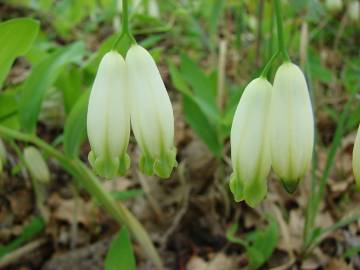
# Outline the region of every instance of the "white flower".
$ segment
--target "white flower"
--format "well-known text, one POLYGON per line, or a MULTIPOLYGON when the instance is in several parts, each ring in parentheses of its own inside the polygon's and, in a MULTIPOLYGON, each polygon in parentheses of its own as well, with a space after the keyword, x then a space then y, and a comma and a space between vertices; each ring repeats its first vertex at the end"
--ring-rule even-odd
POLYGON ((50 180, 50 173, 47 165, 38 149, 32 146, 31 146, 24 148, 24 158, 25 164, 28 169, 30 174, 33 179, 42 183, 48 183, 50 180))
POLYGON ((89 100, 87 119, 87 130, 90 143, 92 150, 89 154, 89 161, 98 174, 107 178, 112 178, 118 174, 123 175, 129 166, 130 160, 126 152, 129 140, 130 130, 130 111, 127 90, 127 75, 125 62, 122 56, 113 50, 104 55, 100 63, 92 89, 89 100))
POLYGON ((333 12, 334 12, 338 11, 342 9, 343 4, 342 0, 326 0, 325 5, 327 9, 333 12))
POLYGON ((173 112, 170 100, 164 84, 156 65, 153 59, 147 50, 138 45, 133 45, 127 53, 126 60, 128 71, 129 90, 131 102, 131 122, 133 131, 142 153, 139 164, 142 171, 149 175, 155 174, 165 178, 170 176, 173 167, 176 166, 174 142, 174 119, 173 112))
POLYGON ((359 21, 360 11, 360 2, 358 0, 354 0, 350 2, 348 6, 348 12, 350 19, 354 22, 355 22, 359 21))
POLYGON ((281 65, 276 73, 273 86, 273 91, 271 103, 271 126, 270 131, 272 166, 277 175, 280 177, 287 191, 292 192, 296 189, 298 182, 305 174, 309 167, 311 162, 314 140, 314 122, 312 108, 307 85, 304 75, 298 66, 288 62, 281 65))
POLYGON ((267 192, 267 176, 270 170, 271 166, 270 144, 268 131, 269 123, 269 117, 272 89, 271 85, 265 78, 257 78, 249 83, 245 89, 242 95, 235 114, 231 130, 231 154, 233 169, 234 171, 230 180, 230 188, 236 201, 244 200, 252 207, 258 204, 265 196, 267 192))
POLYGON ((359 126, 356 137, 353 150, 353 160, 352 158, 353 171, 357 185, 360 186, 360 126, 359 126))

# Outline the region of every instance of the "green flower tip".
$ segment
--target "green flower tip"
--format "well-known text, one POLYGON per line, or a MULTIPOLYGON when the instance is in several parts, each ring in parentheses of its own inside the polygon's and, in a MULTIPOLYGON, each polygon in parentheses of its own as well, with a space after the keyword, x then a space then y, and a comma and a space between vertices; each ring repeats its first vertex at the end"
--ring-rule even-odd
POLYGON ((244 195, 246 203, 251 207, 253 208, 257 206, 265 197, 267 193, 267 188, 266 181, 262 181, 262 179, 255 179, 254 181, 250 181, 245 187, 244 195))
POLYGON ((176 160, 176 150, 177 149, 173 148, 172 149, 158 158, 153 158, 148 155, 142 154, 140 158, 139 166, 141 171, 145 174, 150 176, 155 174, 160 177, 163 178, 169 178, 174 167, 177 167, 178 164, 176 160))
POLYGON ((281 183, 282 181, 283 186, 287 192, 291 194, 295 192, 298 186, 299 182, 300 179, 290 180, 281 179, 281 183))
POLYGON ((266 183, 265 181, 261 181, 261 179, 257 179, 250 181, 246 182, 236 178, 235 174, 232 174, 230 180, 230 184, 229 182, 230 189, 234 196, 234 200, 237 202, 244 200, 249 206, 253 208, 257 206, 265 197, 267 193, 267 188, 266 183))
POLYGON ((92 151, 88 154, 88 159, 95 172, 99 175, 107 179, 112 179, 116 176, 120 176, 125 175, 126 171, 129 169, 130 165, 130 158, 127 153, 119 157, 99 157, 101 156, 96 157, 94 152, 92 151))
POLYGON ((243 200, 244 199, 243 194, 243 187, 241 182, 236 178, 235 174, 232 174, 230 178, 229 186, 232 193, 233 193, 234 199, 237 202, 239 202, 243 200))

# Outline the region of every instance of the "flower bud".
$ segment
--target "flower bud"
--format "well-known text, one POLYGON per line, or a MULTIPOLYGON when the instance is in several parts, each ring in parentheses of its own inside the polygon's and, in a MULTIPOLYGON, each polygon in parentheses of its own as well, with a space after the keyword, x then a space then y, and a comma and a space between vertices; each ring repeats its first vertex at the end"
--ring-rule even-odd
POLYGON ((325 5, 328 10, 332 12, 336 12, 341 10, 343 5, 343 4, 342 0, 326 0, 325 5))
POLYGON ((33 179, 42 183, 48 183, 50 180, 50 173, 47 165, 38 149, 32 146, 30 146, 24 149, 24 158, 25 164, 30 174, 33 179))
POLYGON ((176 150, 174 146, 174 119, 173 112, 170 100, 161 76, 153 59, 147 50, 138 45, 133 45, 127 53, 126 62, 128 68, 129 90, 131 98, 131 125, 136 139, 142 152, 139 163, 141 171, 149 175, 156 174, 161 177, 166 178, 170 176, 173 167, 177 165, 175 157, 176 155, 176 150))
POLYGON ((352 159, 353 171, 357 185, 360 186, 360 126, 359 126, 356 137, 353 150, 353 157, 352 159))
POLYGON ((350 18, 353 22, 357 22, 359 21, 360 13, 360 2, 358 0, 354 0, 350 2, 348 6, 348 13, 350 18))
POLYGON ((0 138, 0 174, 2 173, 4 164, 5 164, 6 160, 6 150, 2 140, 0 138))
POLYGON ((288 62, 281 65, 276 72, 273 87, 274 88, 272 96, 270 118, 271 126, 270 131, 272 166, 277 175, 280 177, 285 187, 288 192, 294 192, 300 179, 304 176, 309 167, 311 162, 314 140, 314 122, 311 103, 305 78, 302 72, 298 66, 288 62))
POLYGON ((253 207, 257 205, 266 195, 267 191, 267 183, 266 179, 271 167, 271 162, 270 147, 268 131, 269 124, 268 122, 272 90, 271 84, 265 78, 257 78, 249 83, 246 87, 242 95, 236 110, 231 129, 231 154, 233 169, 234 171, 230 179, 230 188, 236 201, 240 201, 244 199, 246 203, 253 207))
POLYGON ((125 62, 122 56, 113 50, 104 55, 100 63, 90 95, 87 116, 87 131, 91 147, 91 151, 88 158, 95 171, 100 175, 110 179, 117 175, 124 175, 130 164, 130 159, 126 152, 129 141, 130 131, 130 113, 128 96, 127 91, 127 75, 125 62))

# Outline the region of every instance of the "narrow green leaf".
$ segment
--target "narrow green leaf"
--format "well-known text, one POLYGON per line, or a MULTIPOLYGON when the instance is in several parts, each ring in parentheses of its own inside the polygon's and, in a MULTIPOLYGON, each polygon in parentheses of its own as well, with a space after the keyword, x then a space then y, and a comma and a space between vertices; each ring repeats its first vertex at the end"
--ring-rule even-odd
POLYGON ((76 157, 79 152, 79 148, 82 142, 86 136, 86 122, 87 110, 89 95, 90 91, 86 91, 82 95, 75 104, 67 118, 64 129, 64 150, 65 154, 72 157, 76 157))
POLYGON ((45 225, 45 224, 42 218, 37 217, 32 220, 31 223, 24 227, 23 231, 21 233, 18 237, 7 245, 0 245, 0 258, 9 253, 15 250, 31 239, 34 236, 39 233, 44 229, 45 225))
POLYGON ((201 108, 201 103, 199 99, 194 97, 187 84, 183 79, 178 71, 174 65, 170 63, 169 68, 172 81, 176 89, 183 94, 183 107, 185 116, 185 120, 189 123, 196 133, 203 141, 209 148, 213 153, 217 157, 221 156, 221 147, 217 133, 216 128, 209 120, 201 108))
POLYGON ((17 92, 9 89, 9 90, 2 92, 0 92, 0 124, 7 127, 17 130, 21 127, 19 127, 18 114, 18 106, 16 98, 17 98, 17 92))
POLYGON ((22 128, 27 132, 33 132, 37 121, 44 95, 49 87, 52 85, 58 76, 63 66, 67 64, 79 61, 82 57, 84 52, 84 46, 82 42, 77 42, 58 50, 51 54, 34 67, 32 73, 25 82, 23 86, 19 102, 19 117, 22 128))
POLYGON ((144 194, 144 191, 141 189, 131 189, 129 190, 121 191, 117 191, 111 192, 112 197, 116 200, 126 200, 134 198, 144 194))
POLYGON ((60 75, 56 83, 56 85, 62 90, 64 101, 64 106, 66 114, 69 114, 71 110, 78 100, 81 95, 84 93, 82 85, 83 83, 83 70, 78 68, 77 66, 72 66, 64 68, 60 75))
POLYGON ((135 258, 133 252, 131 243, 129 235, 127 228, 123 226, 120 232, 112 242, 109 250, 106 257, 105 262, 105 270, 135 270, 136 268, 135 258))
POLYGON ((247 234, 245 239, 240 238, 235 236, 237 229, 237 224, 233 224, 226 232, 226 236, 229 241, 236 244, 239 244, 245 248, 247 255, 249 259, 249 269, 259 269, 270 257, 275 249, 278 242, 279 237, 278 226, 275 218, 269 215, 266 215, 267 220, 268 224, 264 230, 257 229, 247 234))
POLYGON ((16 57, 23 55, 29 50, 39 31, 39 23, 35 20, 28 18, 17 18, 1 23, 0 24, 0 88, 2 84, 12 65, 12 64, 16 57))

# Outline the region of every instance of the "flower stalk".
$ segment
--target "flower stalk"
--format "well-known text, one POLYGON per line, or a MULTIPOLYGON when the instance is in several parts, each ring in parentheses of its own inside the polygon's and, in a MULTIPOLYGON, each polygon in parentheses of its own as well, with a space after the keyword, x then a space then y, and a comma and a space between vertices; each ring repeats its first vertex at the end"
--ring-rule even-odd
POLYGON ((277 23, 278 43, 279 49, 281 53, 284 60, 286 61, 290 61, 290 60, 285 44, 284 36, 284 32, 282 20, 282 16, 281 5, 280 0, 274 0, 274 4, 276 19, 277 23))

